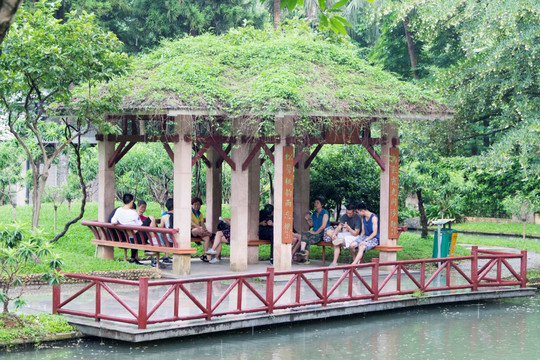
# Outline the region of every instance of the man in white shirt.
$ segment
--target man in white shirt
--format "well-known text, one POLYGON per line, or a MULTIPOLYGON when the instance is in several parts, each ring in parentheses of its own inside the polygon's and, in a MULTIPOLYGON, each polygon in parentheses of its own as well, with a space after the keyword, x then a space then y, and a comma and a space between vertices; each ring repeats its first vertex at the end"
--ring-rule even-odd
MULTIPOLYGON (((123 195, 123 200, 124 206, 117 208, 111 220, 112 224, 128 225, 143 226, 143 223, 134 207, 134 198, 132 194, 127 193, 123 195)), ((135 263, 139 265, 143 265, 138 261, 137 256, 138 251, 135 249, 131 249, 131 257, 129 260, 130 263, 135 263)), ((144 241, 137 235, 138 240, 144 243, 144 241)), ((130 242, 135 240, 129 239, 130 242)))

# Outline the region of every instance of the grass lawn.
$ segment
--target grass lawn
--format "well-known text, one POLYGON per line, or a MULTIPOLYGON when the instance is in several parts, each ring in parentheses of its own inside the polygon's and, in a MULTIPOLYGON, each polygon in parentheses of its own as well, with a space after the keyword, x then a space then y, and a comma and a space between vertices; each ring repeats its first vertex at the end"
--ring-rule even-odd
POLYGON ((9 346, 15 341, 37 341, 41 338, 51 335, 71 332, 76 329, 69 325, 66 319, 61 316, 45 314, 33 315, 16 315, 8 313, 9 314, 0 314, 0 345, 9 346))
MULTIPOLYGON (((500 224, 494 223, 474 223, 470 222, 468 223, 452 224, 452 228, 458 230, 465 230, 485 232, 504 233, 510 233, 518 235, 522 235, 523 231, 523 225, 520 223, 500 224)), ((526 224, 525 230, 527 235, 531 235, 540 236, 540 225, 536 224, 526 224)))
MULTIPOLYGON (((71 227, 66 235, 54 244, 54 248, 61 256, 64 262, 63 271, 68 272, 83 272, 118 270, 141 267, 123 261, 123 250, 115 249, 115 261, 104 260, 95 258, 95 246, 89 243, 93 236, 88 228, 77 223, 71 227)), ((403 246, 403 251, 398 253, 398 260, 404 260, 424 258, 431 258, 433 238, 421 239, 418 234, 406 232, 401 234, 399 244, 403 246)), ((537 241, 529 239, 525 241, 495 237, 491 238, 485 236, 481 237, 471 235, 459 234, 457 243, 514 247, 540 253, 540 245, 537 241)), ((53 236, 54 218, 52 204, 43 204, 40 219, 40 227, 51 239, 53 236)), ((31 206, 18 206, 17 211, 17 222, 31 223, 31 206)), ((87 203, 84 219, 89 220, 97 219, 97 203, 87 203)), ((67 204, 59 206, 58 217, 58 231, 69 218, 67 212, 67 204)), ((0 218, 5 222, 12 222, 12 208, 8 206, 0 206, 0 218)), ((498 231, 504 232, 517 231, 521 224, 486 224, 490 226, 497 225, 498 231)), ((31 264, 25 271, 29 273, 40 273, 45 271, 45 264, 31 264)), ((155 203, 149 203, 147 213, 159 217, 162 211, 159 205, 155 203)), ((261 245, 260 250, 260 260, 269 260, 270 245, 261 245)), ((311 246, 310 258, 322 259, 322 248, 317 246, 311 246)), ((352 261, 349 251, 343 251, 339 261, 344 264, 352 261)), ((469 255, 469 251, 460 246, 456 246, 455 256, 469 255)), ((365 256, 365 262, 378 255, 378 251, 370 251, 365 256)), ((72 218, 79 209, 80 203, 75 203, 72 207, 72 218)), ((229 247, 224 245, 223 256, 229 256, 229 247)), ((229 208, 224 207, 223 212, 226 217, 230 216, 229 208)), ((456 224, 456 229, 466 225, 477 225, 477 223, 470 223, 466 224, 456 224)), ((200 256, 204 252, 200 244, 196 256, 200 256)), ((331 260, 332 250, 327 248, 327 258, 331 260)), ((532 225, 532 230, 537 232, 540 225, 532 225)))

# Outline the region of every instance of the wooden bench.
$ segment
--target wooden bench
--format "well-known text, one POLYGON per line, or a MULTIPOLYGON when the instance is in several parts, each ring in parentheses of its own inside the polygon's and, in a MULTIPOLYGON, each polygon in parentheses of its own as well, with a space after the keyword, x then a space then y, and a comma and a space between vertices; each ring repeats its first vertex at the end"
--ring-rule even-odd
MULTIPOLYGON (((398 251, 402 251, 403 247, 398 245, 392 246, 388 246, 378 245, 372 250, 386 251, 393 252, 398 251)), ((320 241, 314 245, 321 246, 322 246, 322 258, 323 266, 325 263, 325 253, 326 247, 330 246, 333 247, 333 243, 331 242, 320 241)), ((398 227, 398 236, 397 240, 399 240, 399 238, 402 232, 406 231, 409 229, 406 227, 398 227)), ((333 226, 337 226, 338 222, 331 222, 332 227, 333 226)))
MULTIPOLYGON (((193 248, 179 248, 174 235, 179 229, 170 229, 154 227, 140 226, 131 226, 106 223, 95 221, 82 221, 81 224, 89 227, 95 237, 91 242, 99 246, 108 247, 112 248, 116 247, 124 249, 124 259, 127 260, 127 249, 131 249, 142 250, 155 253, 157 258, 156 266, 159 270, 159 259, 160 253, 168 253, 184 255, 196 253, 197 249, 193 248)), ((192 238, 191 241, 195 242, 202 241, 199 238, 192 238)))
MULTIPOLYGON (((377 245, 373 250, 386 251, 401 251, 403 248, 403 246, 395 245, 397 246, 389 246, 377 245)), ((325 255, 326 247, 330 246, 333 247, 332 242, 321 241, 313 245, 322 246, 322 258, 323 266, 325 263, 325 255)), ((268 240, 248 240, 248 246, 252 246, 257 247, 257 255, 258 253, 258 246, 272 243, 268 240)), ((409 229, 406 227, 398 227, 398 240, 401 233, 409 229)), ((339 224, 339 222, 331 222, 331 226, 335 226, 339 224)))

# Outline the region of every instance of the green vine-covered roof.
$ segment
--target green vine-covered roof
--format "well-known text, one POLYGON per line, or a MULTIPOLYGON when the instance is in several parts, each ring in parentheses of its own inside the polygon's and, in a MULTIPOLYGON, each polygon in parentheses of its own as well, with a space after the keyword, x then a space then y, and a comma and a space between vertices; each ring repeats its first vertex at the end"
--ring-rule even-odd
POLYGON ((292 113, 301 115, 322 114, 344 114, 351 117, 408 115, 413 114, 432 115, 448 113, 448 109, 430 93, 412 84, 401 81, 393 75, 369 64, 358 56, 357 48, 346 40, 332 39, 303 27, 290 26, 278 32, 269 29, 260 31, 250 27, 231 30, 228 34, 220 36, 210 34, 163 42, 159 48, 135 59, 132 71, 126 76, 106 85, 117 92, 119 87, 126 91, 121 107, 125 110, 154 112, 175 109, 202 110, 207 113, 237 116, 246 114, 264 117, 280 113, 292 113))

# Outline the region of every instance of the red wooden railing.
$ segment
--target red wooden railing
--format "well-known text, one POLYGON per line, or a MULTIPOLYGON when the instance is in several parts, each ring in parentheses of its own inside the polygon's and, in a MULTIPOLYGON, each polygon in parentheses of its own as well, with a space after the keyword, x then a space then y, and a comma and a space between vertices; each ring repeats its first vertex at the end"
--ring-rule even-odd
POLYGON ((133 281, 75 274, 65 274, 66 278, 88 280, 88 284, 62 302, 60 286, 53 286, 53 312, 75 315, 126 323, 137 324, 140 329, 144 329, 150 324, 185 320, 202 319, 210 320, 214 317, 259 312, 272 313, 276 310, 312 305, 325 306, 329 304, 355 300, 370 300, 374 301, 399 295, 405 295, 420 291, 424 293, 453 290, 464 290, 477 291, 481 288, 487 287, 526 286, 527 252, 523 251, 519 254, 479 250, 474 246, 470 256, 435 259, 424 259, 381 263, 375 258, 372 263, 275 272, 273 268, 268 268, 266 272, 188 279, 150 281, 146 278, 133 281), (92 310, 68 309, 68 305, 95 286, 95 303, 92 310), (109 294, 130 316, 124 316, 107 314, 102 311, 103 291, 109 294), (112 284, 125 285, 138 291, 138 310, 127 303, 133 300, 127 296, 123 297, 111 288, 112 284), (154 287, 165 287, 163 294, 149 309, 149 291, 154 287), (172 297, 173 302, 172 315, 157 317, 157 310, 166 307, 165 302, 172 297), (191 307, 200 312, 195 314, 181 314, 181 294, 191 307), (458 267, 459 261, 471 261, 470 275, 458 267), (509 263, 509 259, 520 259, 520 268, 517 272, 509 263), (426 266, 433 263, 440 264, 432 274, 427 273, 426 266), (380 282, 380 267, 391 270, 380 282), (342 274, 332 284, 329 278, 330 272, 342 274), (503 279, 502 273, 504 267, 511 273, 511 279, 503 279), (235 304, 225 309, 219 309, 226 299, 235 304), (322 274, 322 278, 308 279, 310 273, 322 274), (220 293, 213 287, 226 284, 226 289, 220 293), (370 268, 369 276, 359 273, 359 269, 370 268), (346 294, 338 294, 341 285, 346 285, 346 294), (247 296, 257 300, 255 305, 247 303, 247 296), (275 281, 276 276, 288 279, 286 283, 275 281), (198 296, 192 286, 204 289, 198 296), (356 291, 360 285, 365 293, 356 291), (405 280, 409 280, 409 286, 403 286, 405 280), (479 261, 486 263, 479 267, 479 261), (445 284, 438 284, 442 278, 445 284), (306 299, 309 295, 315 299, 306 299), (420 276, 413 276, 418 271, 420 276))

